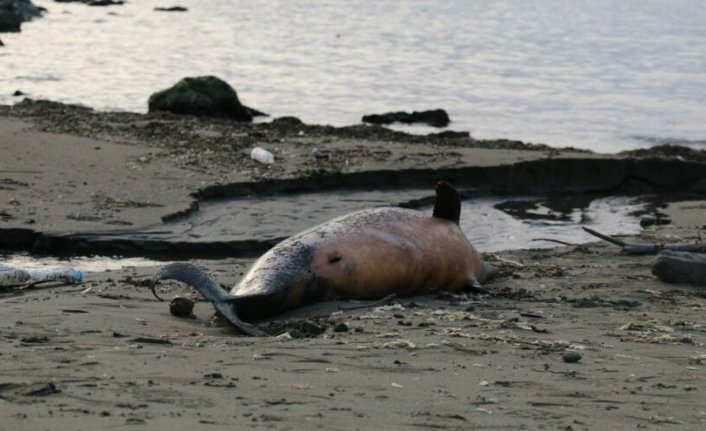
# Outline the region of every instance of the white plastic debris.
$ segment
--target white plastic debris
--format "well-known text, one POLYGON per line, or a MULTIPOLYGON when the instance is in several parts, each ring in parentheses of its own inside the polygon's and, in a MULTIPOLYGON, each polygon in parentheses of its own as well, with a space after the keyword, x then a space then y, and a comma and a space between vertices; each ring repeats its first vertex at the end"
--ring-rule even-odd
POLYGON ((274 155, 270 152, 260 147, 256 147, 251 150, 250 155, 252 159, 258 162, 265 164, 270 164, 274 163, 274 155))
POLYGON ((49 281, 56 281, 68 284, 79 284, 83 282, 84 275, 83 272, 69 267, 62 267, 35 269, 33 268, 26 269, 0 264, 0 286, 16 286, 26 284, 32 284, 49 281))

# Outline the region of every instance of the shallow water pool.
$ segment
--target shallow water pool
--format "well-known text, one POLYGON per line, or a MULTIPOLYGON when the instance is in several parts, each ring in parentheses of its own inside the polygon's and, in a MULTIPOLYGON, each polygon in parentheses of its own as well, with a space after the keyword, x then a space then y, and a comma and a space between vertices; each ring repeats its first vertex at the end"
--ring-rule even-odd
MULTIPOLYGON (((556 241, 578 244, 596 240, 582 230, 580 226, 587 226, 607 234, 637 234, 640 230, 639 220, 635 214, 645 209, 646 203, 641 198, 616 196, 603 197, 589 196, 507 196, 503 197, 481 197, 464 200, 461 213, 461 228, 480 251, 492 252, 504 250, 557 247, 556 241)), ((199 242, 239 240, 254 240, 261 241, 284 238, 328 220, 354 211, 381 206, 411 206, 432 214, 433 199, 427 190, 381 190, 335 192, 309 193, 202 202, 199 210, 187 219, 172 225, 176 236, 199 242), (430 204, 418 206, 426 201, 430 204)))

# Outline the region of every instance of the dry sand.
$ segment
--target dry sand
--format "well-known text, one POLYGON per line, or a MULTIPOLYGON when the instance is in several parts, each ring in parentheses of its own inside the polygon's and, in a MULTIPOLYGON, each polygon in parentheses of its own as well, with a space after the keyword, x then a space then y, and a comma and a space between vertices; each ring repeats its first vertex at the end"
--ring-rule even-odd
MULTIPOLYGON (((623 256, 614 246, 596 243, 538 251, 502 252, 502 274, 484 294, 445 295, 397 299, 384 306, 342 311, 338 308, 360 305, 349 302, 327 303, 303 309, 265 326, 275 336, 262 338, 239 337, 213 320, 212 306, 199 301, 192 320, 170 316, 167 305, 154 299, 146 286, 156 268, 144 267, 89 274, 84 285, 0 290, 0 411, 3 429, 96 429, 124 427, 154 429, 553 429, 576 430, 615 429, 703 429, 706 423, 706 291, 697 287, 665 285, 649 273, 650 257, 623 256), (578 363, 566 363, 561 356, 568 351, 581 353, 578 363)), ((72 114, 86 122, 103 122, 94 135, 74 121, 68 135, 56 117, 7 113, 0 117, 0 140, 5 154, 0 162, 0 228, 27 227, 43 230, 84 231, 158 223, 161 216, 189 206, 189 194, 208 184, 273 176, 286 177, 308 169, 357 170, 406 167, 405 160, 421 163, 428 152, 430 165, 496 163, 550 155, 551 150, 474 148, 365 138, 313 136, 276 148, 277 138, 267 134, 262 139, 279 151, 282 164, 271 173, 250 162, 242 151, 252 140, 217 151, 222 130, 213 125, 213 146, 183 148, 159 138, 151 139, 86 114, 72 114), (323 167, 309 166, 306 153, 326 145, 351 157, 338 164, 335 160, 323 167), (390 151, 376 160, 375 151, 390 151), (193 158, 179 158, 191 150, 193 158)), ((706 229, 706 202, 703 198, 666 208, 674 223, 648 229, 635 241, 692 240, 706 229)), ((251 260, 197 260, 227 286, 235 283, 251 260)), ((177 283, 160 283, 162 295, 191 294, 177 283)), ((239 142, 234 130, 226 130, 231 139, 239 142)), ((198 126, 185 120, 191 133, 198 126)))

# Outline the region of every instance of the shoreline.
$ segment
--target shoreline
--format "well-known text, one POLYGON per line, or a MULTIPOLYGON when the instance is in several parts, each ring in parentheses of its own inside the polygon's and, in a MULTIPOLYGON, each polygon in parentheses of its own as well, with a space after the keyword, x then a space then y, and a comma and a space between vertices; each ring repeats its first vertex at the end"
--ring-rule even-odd
MULTIPOLYGON (((388 307, 342 311, 338 308, 357 304, 344 301, 317 304, 263 325, 274 336, 261 338, 240 337, 212 321, 212 306, 199 300, 193 319, 177 319, 147 289, 156 267, 137 267, 89 274, 84 285, 0 290, 3 317, 0 321, 0 401, 12 429, 66 428, 126 426, 305 429, 397 428, 486 429, 562 428, 578 430, 627 428, 662 429, 696 429, 706 424, 706 333, 704 288, 664 284, 649 273, 652 256, 624 256, 611 244, 594 243, 545 249, 500 252, 501 276, 483 294, 439 295, 394 299, 388 307), (564 363, 562 353, 576 350, 582 357, 578 363, 564 363), (348 326, 347 333, 333 330, 342 322, 348 326)), ((336 128, 304 125, 292 119, 276 119, 267 125, 230 123, 175 116, 104 113, 52 103, 0 106, 0 134, 6 155, 0 162, 0 227, 57 234, 110 232, 162 225, 162 217, 188 209, 196 199, 239 194, 285 193, 324 185, 339 191, 353 178, 392 187, 431 182, 434 172, 454 173, 464 186, 552 187, 565 192, 592 179, 606 191, 625 186, 626 192, 692 190, 691 200, 672 203, 660 209, 672 219, 672 224, 645 228, 634 242, 691 241, 706 235, 706 197, 699 177, 688 171, 706 165, 705 153, 691 150, 657 151, 621 157, 558 149, 529 147, 508 141, 481 142, 458 136, 411 136, 369 127, 336 128), (249 159, 248 150, 257 144, 275 152, 275 164, 268 168, 249 159), (372 172, 387 172, 387 176, 365 177, 372 172)), ((233 286, 254 258, 227 257, 218 260, 190 259, 209 270, 224 285, 233 286)), ((162 296, 191 294, 182 284, 167 281, 158 285, 162 296)))
POLYGON ((458 134, 409 135, 374 126, 331 127, 307 125, 292 117, 278 118, 269 123, 240 123, 163 114, 153 115, 97 112, 86 108, 42 101, 0 107, 0 136, 6 143, 6 161, 16 160, 23 165, 38 164, 38 169, 16 172, 3 168, 5 189, 15 196, 3 210, 1 249, 62 256, 87 254, 139 256, 167 259, 180 255, 222 257, 259 255, 277 242, 276 238, 261 239, 253 232, 243 240, 222 239, 194 244, 167 225, 196 213, 201 202, 318 192, 341 193, 356 189, 403 190, 409 188, 430 189, 440 178, 456 185, 468 197, 475 196, 580 193, 604 194, 697 193, 706 189, 706 153, 677 147, 663 147, 620 155, 606 155, 568 149, 558 149, 512 141, 484 141, 458 134), (275 164, 262 165, 249 158, 249 149, 258 145, 275 153, 275 164))

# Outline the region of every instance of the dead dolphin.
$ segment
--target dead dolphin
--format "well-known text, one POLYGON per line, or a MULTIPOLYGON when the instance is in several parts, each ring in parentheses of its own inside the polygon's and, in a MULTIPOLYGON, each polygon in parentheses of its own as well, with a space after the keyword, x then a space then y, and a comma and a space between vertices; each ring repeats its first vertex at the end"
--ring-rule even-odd
POLYGON ((436 201, 432 216, 415 210, 392 207, 370 209, 352 213, 329 221, 293 236, 279 243, 258 259, 243 279, 228 293, 201 269, 189 263, 175 263, 164 266, 155 276, 152 291, 156 297, 155 282, 161 279, 174 279, 191 285, 213 304, 219 314, 245 334, 255 335, 261 332, 247 322, 265 319, 309 303, 337 298, 358 299, 377 299, 392 294, 407 296, 439 290, 458 292, 468 288, 475 288, 495 273, 493 266, 482 261, 480 255, 466 237, 459 225, 461 202, 459 192, 445 181, 436 184, 436 201))

